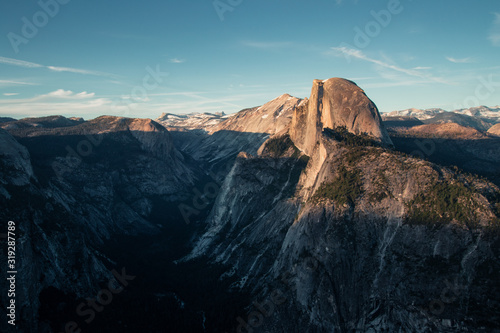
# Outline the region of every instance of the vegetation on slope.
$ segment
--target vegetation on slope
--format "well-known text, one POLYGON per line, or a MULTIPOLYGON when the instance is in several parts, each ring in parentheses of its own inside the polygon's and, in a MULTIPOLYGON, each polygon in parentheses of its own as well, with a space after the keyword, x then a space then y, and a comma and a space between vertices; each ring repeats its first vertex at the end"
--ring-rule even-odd
POLYGON ((349 132, 345 126, 340 126, 333 129, 325 128, 323 132, 326 136, 334 139, 345 144, 345 145, 353 147, 358 146, 370 146, 379 147, 380 143, 373 139, 372 137, 365 133, 362 133, 358 135, 349 132))
POLYGON ((414 198, 406 203, 407 207, 407 211, 406 222, 410 224, 422 225, 437 224, 446 224, 450 222, 457 222, 470 228, 477 227, 480 219, 479 215, 485 208, 476 200, 477 191, 468 187, 463 183, 459 181, 435 181, 429 187, 427 191, 423 191, 414 196, 414 198))
POLYGON ((353 204, 356 199, 362 192, 362 187, 361 172, 356 169, 348 169, 342 165, 338 170, 336 176, 332 182, 325 182, 317 189, 311 200, 317 202, 323 199, 329 199, 340 205, 349 204, 353 204))
POLYGON ((266 143, 265 152, 275 157, 281 156, 287 152, 291 147, 294 151, 292 157, 298 157, 300 154, 300 150, 296 147, 288 134, 282 136, 269 139, 266 143))

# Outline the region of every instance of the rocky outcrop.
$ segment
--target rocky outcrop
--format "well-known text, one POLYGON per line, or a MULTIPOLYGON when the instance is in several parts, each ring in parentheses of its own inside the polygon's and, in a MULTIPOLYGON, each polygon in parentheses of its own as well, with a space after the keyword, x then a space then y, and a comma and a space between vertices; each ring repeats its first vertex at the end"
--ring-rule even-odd
POLYGON ((310 98, 307 103, 295 109, 290 132, 291 137, 299 149, 310 156, 324 128, 334 129, 338 127, 345 127, 350 132, 357 135, 365 133, 385 145, 393 145, 383 125, 379 112, 375 105, 355 83, 344 79, 334 78, 323 81, 314 80, 310 98))

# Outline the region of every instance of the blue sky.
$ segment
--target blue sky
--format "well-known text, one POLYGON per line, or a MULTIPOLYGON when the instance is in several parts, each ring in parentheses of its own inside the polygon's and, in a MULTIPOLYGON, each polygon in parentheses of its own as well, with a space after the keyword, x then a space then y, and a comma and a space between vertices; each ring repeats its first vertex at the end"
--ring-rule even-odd
POLYGON ((230 113, 262 104, 284 93, 308 98, 313 79, 344 77, 355 81, 377 105, 382 112, 411 108, 441 107, 448 110, 479 105, 500 105, 500 2, 493 0, 475 2, 463 0, 448 1, 408 0, 373 1, 365 0, 313 0, 307 1, 235 0, 149 1, 43 0, 39 1, 6 0, 0 6, 0 116, 20 117, 59 114, 90 119, 103 114, 134 117, 155 118, 164 112, 179 113, 224 111, 230 113))

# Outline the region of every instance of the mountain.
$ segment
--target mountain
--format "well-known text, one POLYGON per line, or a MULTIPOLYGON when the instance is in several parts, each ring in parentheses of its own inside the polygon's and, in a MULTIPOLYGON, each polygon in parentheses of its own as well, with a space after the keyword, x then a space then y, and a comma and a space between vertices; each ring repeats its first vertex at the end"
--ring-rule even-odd
POLYGON ((479 118, 454 114, 443 113, 433 118, 427 119, 421 121, 415 118, 401 117, 382 117, 396 149, 402 152, 423 158, 444 166, 454 167, 486 177, 500 186, 500 139, 493 134, 496 125, 489 124, 479 118))
MULTIPOLYGON (((216 178, 220 181, 225 177, 239 152, 245 151, 251 154, 256 154, 258 149, 269 136, 281 131, 289 125, 295 107, 301 104, 304 100, 284 94, 261 106, 243 110, 231 116, 225 116, 218 121, 211 124, 205 123, 195 125, 191 121, 187 127, 168 127, 173 138, 175 145, 183 152, 193 158, 209 172, 216 175, 216 178)), ((165 126, 169 125, 161 117, 156 120, 165 126)))
POLYGON ((494 108, 479 107, 465 110, 451 112, 435 109, 426 110, 439 112, 430 116, 413 110, 412 113, 423 120, 407 116, 390 116, 386 114, 381 117, 397 150, 413 155, 421 157, 444 166, 454 167, 483 176, 500 185, 500 142, 496 136, 491 135, 494 130, 494 117, 487 118, 484 116, 494 114, 494 108))
MULTIPOLYGON (((156 120, 104 116, 89 121, 56 117, 10 120, 0 133, 0 218, 4 221, 16 220, 18 271, 16 288, 19 332, 61 332, 69 330, 91 332, 493 332, 500 327, 500 192, 498 179, 500 160, 499 137, 443 119, 431 124, 405 115, 383 122, 376 106, 354 82, 336 78, 314 81, 309 99, 301 99, 284 94, 261 106, 245 109, 233 115, 194 114, 179 116, 165 113, 156 120)), ((7 290, 7 279, 1 280, 0 289, 7 290)), ((6 322, 1 321, 0 331, 7 331, 6 322)), ((470 119, 452 116, 453 122, 470 119)), ((3 305, 8 295, 0 295, 3 305)))
POLYGON ((387 128, 411 127, 421 125, 425 124, 420 120, 414 117, 408 116, 388 116, 382 115, 382 119, 385 126, 387 128))
POLYGON ((454 123, 464 127, 470 127, 483 132, 488 130, 492 125, 491 123, 484 120, 478 117, 459 114, 452 112, 448 112, 444 113, 441 113, 432 118, 423 120, 423 123, 428 124, 439 124, 454 123))
POLYGON ((433 137, 457 139, 481 139, 485 138, 485 135, 473 127, 469 127, 463 126, 453 122, 448 123, 432 123, 430 124, 413 126, 409 128, 400 128, 396 130, 392 130, 391 133, 398 133, 398 135, 403 135, 417 137, 433 137))
MULTIPOLYGON (((135 119, 105 116, 72 126, 37 126, 33 127, 11 126, 10 134, 0 129, 1 167, 0 200, 2 221, 16 221, 18 270, 17 281, 17 310, 23 319, 18 323, 19 331, 47 332, 64 330, 58 326, 78 318, 75 309, 81 300, 95 295, 101 282, 113 279, 113 269, 121 273, 122 266, 117 267, 117 252, 124 251, 123 239, 134 237, 133 245, 148 247, 137 242, 141 236, 168 249, 172 253, 179 253, 195 226, 187 226, 177 205, 193 198, 192 187, 196 180, 202 179, 204 174, 175 148, 169 133, 164 127, 149 119, 135 119), (53 313, 57 307, 61 312, 56 318, 53 313)), ((8 290, 4 278, 0 284, 1 290, 8 290)), ((1 296, 3 305, 7 301, 6 294, 1 296)))
POLYGON ((497 124, 493 126, 488 130, 488 133, 493 135, 500 136, 500 124, 497 124))
POLYGON ((223 277, 236 280, 230 288, 250 293, 252 301, 233 323, 238 332, 296 331, 431 332, 474 330, 479 324, 487 329, 499 326, 500 280, 493 272, 499 267, 499 188, 490 182, 394 151, 390 148, 375 105, 363 103, 366 108, 355 109, 350 106, 366 98, 348 81, 333 79, 325 81, 314 80, 311 99, 295 109, 289 130, 278 133, 265 141, 256 156, 241 152, 224 182, 207 221, 208 229, 185 261, 202 260, 226 267, 223 277), (363 113, 359 126, 353 126, 353 109, 363 113), (342 109, 321 106, 334 104, 328 101, 345 101, 342 109), (321 83, 337 87, 322 94, 321 83), (347 120, 336 122, 335 111, 346 116, 347 120), (373 135, 356 135, 356 131, 373 135), (346 91, 359 93, 346 96, 346 91))
POLYGON ((314 80, 310 99, 300 107, 295 110, 290 132, 291 139, 296 143, 297 147, 307 154, 311 154, 323 129, 328 128, 334 129, 338 127, 345 127, 350 133, 357 134, 366 134, 383 144, 391 145, 392 143, 387 133, 383 127, 381 118, 377 108, 374 104, 355 83, 344 79, 334 78, 325 81, 318 80, 314 80))
POLYGON ((196 113, 184 115, 179 115, 167 113, 164 113, 155 120, 160 123, 168 129, 171 130, 186 130, 203 129, 212 127, 218 124, 226 119, 232 115, 226 116, 223 112, 219 114, 201 113, 196 113))
POLYGON ((491 107, 483 106, 477 106, 479 107, 465 108, 461 109, 454 111, 454 112, 466 115, 485 118, 490 119, 496 122, 500 121, 500 106, 491 107))
POLYGON ((30 118, 24 118, 20 120, 16 120, 11 118, 4 121, 0 122, 0 127, 8 130, 13 129, 18 129, 36 127, 47 128, 68 127, 77 125, 83 122, 83 118, 68 118, 61 116, 46 116, 48 117, 30 118))
POLYGON ((383 114, 383 117, 413 117, 420 120, 428 119, 432 118, 441 113, 447 112, 444 110, 439 108, 425 109, 426 110, 411 108, 409 109, 389 112, 383 114))
POLYGON ((7 122, 16 121, 16 119, 15 118, 7 117, 0 117, 0 123, 7 122))
POLYGON ((500 121, 500 106, 490 107, 482 106, 478 106, 480 107, 465 108, 452 111, 447 111, 439 108, 427 109, 424 110, 420 109, 409 109, 397 111, 388 112, 383 115, 385 117, 392 117, 409 116, 414 117, 420 120, 426 120, 435 117, 439 115, 446 115, 443 117, 454 117, 454 115, 450 115, 450 113, 458 115, 468 116, 470 117, 479 118, 487 123, 496 123, 500 121))

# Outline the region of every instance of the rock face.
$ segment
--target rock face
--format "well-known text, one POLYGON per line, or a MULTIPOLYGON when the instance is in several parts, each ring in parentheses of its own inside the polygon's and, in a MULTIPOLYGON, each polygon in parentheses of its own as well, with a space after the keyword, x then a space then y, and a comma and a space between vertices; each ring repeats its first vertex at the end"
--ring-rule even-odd
POLYGON ((257 156, 240 154, 223 184, 207 222, 208 228, 186 260, 199 258, 228 268, 222 277, 234 279, 233 289, 250 293, 253 298, 245 312, 233 320, 236 332, 289 332, 300 331, 335 332, 441 332, 474 331, 480 321, 488 330, 500 326, 500 319, 496 314, 500 308, 500 277, 490 274, 499 268, 500 190, 496 185, 376 145, 353 134, 365 132, 381 143, 390 144, 375 107, 354 83, 339 79, 316 81, 308 103, 295 109, 289 132, 274 135, 262 145, 257 156), (348 131, 332 133, 324 128, 345 126, 348 131), (435 304, 444 304, 442 309, 435 309, 435 304))
POLYGON ((0 180, 1 185, 9 183, 17 185, 24 185, 28 184, 33 176, 33 172, 30 160, 30 156, 28 150, 17 142, 10 134, 2 129, 0 129, 0 161, 1 165, 0 180))
POLYGON ((496 269, 500 253, 498 246, 498 229, 491 234, 488 226, 497 218, 487 198, 500 190, 494 185, 460 177, 445 169, 425 161, 396 154, 383 148, 346 145, 323 135, 320 139, 326 153, 326 159, 319 154, 310 158, 304 169, 306 159, 285 136, 279 146, 270 139, 262 150, 263 154, 256 157, 241 154, 224 183, 208 221, 209 229, 196 246, 190 258, 205 257, 214 262, 228 266, 225 276, 237 279, 232 287, 252 293, 254 303, 250 302, 246 312, 234 320, 235 328, 257 332, 317 331, 402 332, 440 332, 470 330, 477 325, 468 323, 486 320, 488 328, 498 325, 497 311, 500 298, 499 278, 487 272, 496 269), (465 190, 464 194, 452 194, 451 202, 459 202, 470 194, 475 207, 464 208, 477 213, 459 219, 453 204, 444 204, 444 211, 424 215, 455 186, 465 190), (253 312, 261 311, 264 303, 267 311, 263 321, 252 322, 253 312), (452 299, 442 296, 447 287, 456 291, 452 299), (437 301, 445 305, 444 311, 432 309, 437 301), (273 304, 277 293, 282 301, 273 304), (488 286, 489 293, 483 293, 484 284, 488 286), (438 222, 441 214, 447 217, 438 222))
POLYGON ((314 80, 310 98, 307 103, 295 109, 292 123, 290 133, 292 140, 296 143, 297 147, 307 154, 311 154, 321 135, 322 130, 326 128, 346 127, 348 131, 354 134, 360 134, 365 133, 385 145, 393 145, 386 131, 383 126, 379 112, 375 105, 355 83, 344 79, 336 78, 325 80, 314 80))

